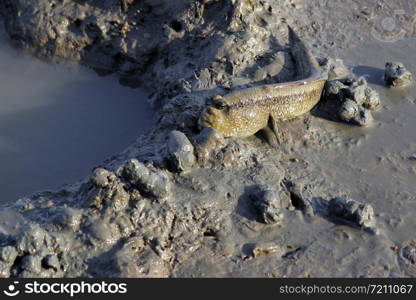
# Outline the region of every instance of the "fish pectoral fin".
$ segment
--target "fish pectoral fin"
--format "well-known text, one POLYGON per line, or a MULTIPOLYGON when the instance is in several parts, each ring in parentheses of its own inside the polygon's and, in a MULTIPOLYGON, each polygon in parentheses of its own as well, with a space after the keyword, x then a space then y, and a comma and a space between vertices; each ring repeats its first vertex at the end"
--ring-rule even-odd
POLYGON ((273 129, 275 127, 270 126, 270 124, 267 125, 267 126, 262 129, 261 129, 257 132, 260 134, 261 138, 265 140, 270 146, 274 148, 278 148, 279 146, 279 141, 278 137, 273 129))
POLYGON ((277 148, 281 143, 281 138, 279 133, 278 124, 276 120, 274 119, 272 115, 270 115, 268 121, 267 126, 264 130, 264 134, 266 138, 266 139, 271 146, 277 148))
POLYGON ((276 120, 270 115, 268 120, 268 124, 267 124, 268 126, 276 136, 278 139, 278 128, 276 120))
POLYGON ((271 147, 276 148, 279 146, 279 143, 275 133, 272 131, 270 127, 266 127, 262 129, 259 132, 267 143, 271 146, 271 147))

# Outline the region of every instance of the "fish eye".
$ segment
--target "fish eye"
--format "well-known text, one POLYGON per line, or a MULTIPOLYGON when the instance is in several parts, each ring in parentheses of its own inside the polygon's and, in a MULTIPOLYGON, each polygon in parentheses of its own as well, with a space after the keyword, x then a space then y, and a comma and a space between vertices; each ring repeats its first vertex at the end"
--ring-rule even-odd
POLYGON ((222 110, 226 108, 226 103, 225 103, 222 101, 217 101, 214 103, 214 107, 220 110, 222 110))

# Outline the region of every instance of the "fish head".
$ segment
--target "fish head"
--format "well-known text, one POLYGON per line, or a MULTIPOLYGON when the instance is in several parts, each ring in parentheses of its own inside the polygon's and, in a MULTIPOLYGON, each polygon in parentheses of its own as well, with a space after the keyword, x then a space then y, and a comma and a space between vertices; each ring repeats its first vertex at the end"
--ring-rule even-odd
POLYGON ((221 133, 225 136, 233 136, 233 129, 235 126, 235 117, 230 106, 222 96, 214 96, 211 100, 210 104, 205 108, 201 114, 198 123, 200 128, 211 127, 221 133))

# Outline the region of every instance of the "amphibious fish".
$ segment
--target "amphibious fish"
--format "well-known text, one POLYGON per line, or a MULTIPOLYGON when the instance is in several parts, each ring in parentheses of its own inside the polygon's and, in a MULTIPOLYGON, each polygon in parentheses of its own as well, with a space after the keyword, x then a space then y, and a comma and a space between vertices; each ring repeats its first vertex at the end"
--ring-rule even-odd
POLYGON ((319 102, 327 77, 326 73, 322 72, 317 61, 311 54, 306 46, 289 26, 289 39, 292 45, 291 50, 292 56, 295 62, 296 70, 297 75, 305 78, 289 82, 274 84, 261 85, 236 91, 223 96, 214 96, 210 105, 204 109, 199 119, 199 127, 211 127, 222 133, 225 136, 234 136, 239 137, 250 136, 263 129, 276 132, 276 121, 290 119, 299 116, 308 112, 319 102))

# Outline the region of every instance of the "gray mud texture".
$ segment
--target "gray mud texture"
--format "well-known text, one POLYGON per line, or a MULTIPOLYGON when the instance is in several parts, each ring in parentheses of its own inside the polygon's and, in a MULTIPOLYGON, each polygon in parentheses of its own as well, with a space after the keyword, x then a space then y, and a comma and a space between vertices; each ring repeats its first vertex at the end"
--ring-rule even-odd
POLYGON ((15 46, 42 59, 54 61, 73 60, 103 73, 118 73, 122 84, 142 85, 151 90, 158 117, 155 127, 123 152, 94 169, 85 179, 56 191, 40 192, 4 206, 0 211, 0 277, 337 277, 396 277, 415 276, 416 148, 414 89, 385 89, 383 81, 384 64, 388 61, 401 61, 412 74, 416 71, 414 48, 414 1, 326 0, 309 1, 295 0, 252 1, 246 0, 203 0, 199 1, 127 0, 0 0, 0 11, 11 40, 15 46), (347 90, 348 97, 325 97, 312 113, 292 120, 279 123, 279 147, 270 147, 261 135, 244 138, 225 138, 213 129, 199 130, 197 122, 200 113, 211 96, 255 85, 292 80, 296 74, 288 43, 287 23, 307 43, 320 62, 330 61, 331 85, 327 85, 326 92, 347 90), (341 58, 357 74, 353 81, 345 79, 352 73, 334 58, 341 58), (397 27, 384 29, 383 18, 392 17, 397 27), (364 127, 342 122, 341 116, 356 123, 370 126, 364 127))

